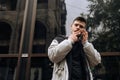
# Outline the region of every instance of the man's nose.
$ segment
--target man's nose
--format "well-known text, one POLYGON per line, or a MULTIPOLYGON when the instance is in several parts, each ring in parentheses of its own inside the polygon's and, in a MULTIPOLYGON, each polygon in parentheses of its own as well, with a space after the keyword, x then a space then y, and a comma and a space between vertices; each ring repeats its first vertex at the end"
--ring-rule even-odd
POLYGON ((77 29, 80 29, 80 26, 77 26, 77 29))

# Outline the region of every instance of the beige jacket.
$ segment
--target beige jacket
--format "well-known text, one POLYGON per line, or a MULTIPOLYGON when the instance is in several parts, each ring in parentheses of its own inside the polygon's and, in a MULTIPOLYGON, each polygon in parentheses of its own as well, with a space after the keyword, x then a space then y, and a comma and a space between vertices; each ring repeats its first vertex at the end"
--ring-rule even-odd
MULTIPOLYGON (((48 49, 48 56, 49 58, 54 64, 52 79, 53 80, 68 80, 69 75, 68 77, 69 70, 68 72, 68 66, 65 58, 68 53, 69 53, 72 48, 72 41, 68 39, 63 40, 61 43, 60 42, 59 44, 57 40, 53 40, 48 49)), ((92 44, 87 41, 84 45, 83 43, 83 47, 85 54, 86 52, 87 60, 89 69, 89 71, 91 66, 92 67, 93 67, 99 63, 101 63, 101 57, 99 53, 93 46, 92 44)), ((93 80, 93 78, 91 72, 92 71, 90 71, 91 79, 92 80, 93 80)))

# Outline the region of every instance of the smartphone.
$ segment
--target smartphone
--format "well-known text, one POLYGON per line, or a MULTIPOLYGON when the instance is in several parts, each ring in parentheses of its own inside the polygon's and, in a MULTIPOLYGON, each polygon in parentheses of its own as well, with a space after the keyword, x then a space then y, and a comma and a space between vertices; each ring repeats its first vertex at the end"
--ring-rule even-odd
POLYGON ((78 34, 78 39, 81 40, 83 39, 83 35, 81 33, 79 36, 78 34))

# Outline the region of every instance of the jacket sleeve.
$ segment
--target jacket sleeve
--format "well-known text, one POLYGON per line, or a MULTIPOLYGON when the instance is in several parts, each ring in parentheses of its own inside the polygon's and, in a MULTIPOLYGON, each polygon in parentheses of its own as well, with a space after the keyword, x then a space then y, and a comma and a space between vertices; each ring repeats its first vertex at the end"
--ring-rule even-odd
POLYGON ((85 54, 86 52, 86 55, 88 59, 88 61, 91 67, 93 67, 100 63, 101 63, 101 58, 100 53, 96 50, 92 44, 87 41, 83 46, 85 47, 83 47, 85 54))
POLYGON ((72 48, 72 41, 68 39, 63 40, 62 42, 58 43, 58 41, 54 39, 48 48, 48 56, 49 58, 53 63, 57 63, 63 60, 68 53, 69 53, 72 48))

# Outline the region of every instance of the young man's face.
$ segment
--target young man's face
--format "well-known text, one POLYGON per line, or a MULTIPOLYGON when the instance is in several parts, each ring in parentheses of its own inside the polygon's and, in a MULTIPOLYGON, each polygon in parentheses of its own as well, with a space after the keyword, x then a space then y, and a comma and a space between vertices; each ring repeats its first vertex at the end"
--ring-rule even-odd
POLYGON ((77 34, 81 34, 81 32, 84 28, 85 30, 86 23, 85 22, 81 22, 81 21, 76 20, 72 23, 71 27, 71 31, 73 34, 73 32, 77 34))

